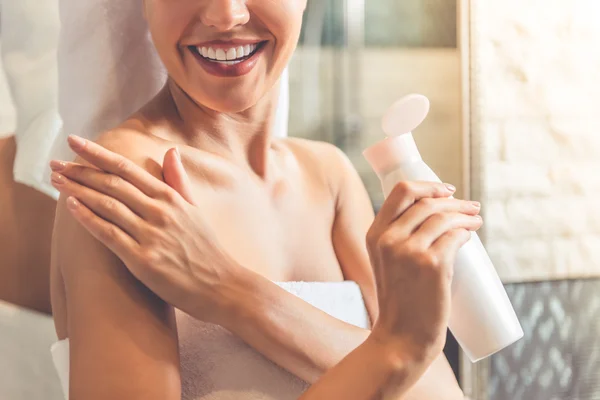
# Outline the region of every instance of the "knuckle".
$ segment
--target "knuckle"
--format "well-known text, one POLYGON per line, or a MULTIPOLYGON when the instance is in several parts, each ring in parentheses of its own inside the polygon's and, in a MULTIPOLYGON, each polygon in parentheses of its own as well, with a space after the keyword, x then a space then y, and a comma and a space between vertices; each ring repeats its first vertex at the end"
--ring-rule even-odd
POLYGON ((106 185, 107 189, 117 189, 121 187, 123 181, 121 177, 113 175, 107 177, 106 181, 106 185))
POLYGON ((130 161, 123 157, 121 157, 117 160, 116 165, 117 169, 122 173, 125 173, 129 171, 131 167, 130 166, 130 161))
POLYGON ((178 200, 178 194, 172 189, 168 187, 166 189, 165 187, 163 194, 163 198, 168 202, 172 204, 176 204, 178 200))
POLYGON ((438 212, 431 215, 430 220, 433 224, 447 225, 452 218, 452 216, 448 213, 438 212))
POLYGON ((414 240, 407 240, 403 245, 401 249, 401 250, 405 255, 406 257, 410 259, 419 260, 421 256, 421 255, 424 251, 424 249, 419 246, 414 240))
POLYGON ((102 232, 102 234, 103 240, 112 242, 116 239, 117 235, 117 231, 115 226, 113 225, 108 225, 102 232))
POLYGON ((366 242, 368 247, 375 247, 377 243, 378 239, 378 236, 376 231, 372 228, 367 232, 366 237, 366 242))
POLYGON ((102 201, 102 208, 106 210, 107 211, 114 211, 118 208, 117 203, 114 199, 110 198, 107 198, 102 201))
POLYGON ((383 255, 388 256, 393 255, 395 251, 399 244, 397 239, 393 235, 388 232, 386 232, 378 238, 377 245, 383 255))
POLYGON ((418 201, 419 205, 427 209, 435 209, 439 203, 433 198, 428 198, 430 197, 426 198, 423 198, 418 201))
POLYGON ((158 264, 160 260, 160 256, 158 252, 153 249, 149 248, 147 249, 146 249, 141 253, 140 258, 141 263, 145 268, 149 268, 158 264))
POLYGON ((418 264, 422 267, 430 269, 438 269, 443 265, 441 258, 436 254, 432 252, 419 252, 416 257, 418 264))
POLYGON ((173 221, 173 217, 172 217, 171 213, 163 208, 159 208, 157 209, 156 218, 157 224, 162 227, 165 227, 171 225, 173 221))

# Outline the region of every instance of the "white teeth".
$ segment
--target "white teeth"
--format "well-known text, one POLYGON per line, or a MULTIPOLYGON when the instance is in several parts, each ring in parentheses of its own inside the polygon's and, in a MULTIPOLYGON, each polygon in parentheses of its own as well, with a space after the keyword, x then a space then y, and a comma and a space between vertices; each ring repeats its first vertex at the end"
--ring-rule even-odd
POLYGON ((209 47, 197 47, 197 52, 201 55, 206 58, 214 61, 218 61, 228 65, 236 64, 241 61, 240 59, 247 57, 251 54, 256 50, 257 46, 256 44, 249 44, 244 46, 240 46, 236 48, 222 49, 223 48, 216 49, 209 47))
POLYGON ((234 60, 237 58, 236 55, 236 50, 235 48, 231 48, 227 50, 226 55, 227 60, 234 60))
POLYGON ((220 61, 226 61, 227 59, 225 51, 222 49, 217 49, 216 52, 216 59, 220 61))
POLYGON ((208 53, 207 57, 211 59, 216 59, 216 54, 215 50, 211 47, 208 48, 208 53))

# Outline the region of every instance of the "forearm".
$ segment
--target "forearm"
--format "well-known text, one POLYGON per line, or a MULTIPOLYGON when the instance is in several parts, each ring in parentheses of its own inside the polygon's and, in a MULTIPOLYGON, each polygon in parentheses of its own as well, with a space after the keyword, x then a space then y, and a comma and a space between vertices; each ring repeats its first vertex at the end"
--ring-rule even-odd
POLYGON ((405 362, 400 359, 394 359, 390 355, 396 353, 390 351, 386 346, 374 340, 368 339, 327 373, 298 400, 350 399, 361 400, 375 400, 398 399, 404 396, 421 376, 423 369, 421 365, 405 362))
POLYGON ((323 373, 336 365, 353 350, 363 343, 371 331, 345 323, 320 310, 268 280, 251 273, 244 273, 239 282, 234 284, 237 298, 244 298, 243 304, 236 306, 233 317, 223 325, 270 360, 309 383, 315 383, 323 373))

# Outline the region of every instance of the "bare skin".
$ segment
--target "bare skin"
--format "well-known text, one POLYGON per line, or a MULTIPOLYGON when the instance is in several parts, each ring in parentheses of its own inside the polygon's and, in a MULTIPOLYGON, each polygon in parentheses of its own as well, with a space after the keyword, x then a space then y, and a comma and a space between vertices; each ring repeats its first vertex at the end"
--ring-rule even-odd
POLYGON ((19 306, 50 314, 51 310, 50 299, 50 258, 51 236, 56 202, 49 197, 27 186, 15 182, 12 174, 16 147, 14 137, 0 139, 0 278, 0 299, 19 306))
MULTIPOLYGON (((346 278, 358 282, 373 321, 378 320, 375 282, 365 238, 374 218, 372 208, 359 176, 341 152, 326 144, 291 139, 274 141, 272 128, 277 102, 277 83, 298 42, 306 1, 145 0, 144 11, 156 49, 170 74, 167 87, 138 113, 116 129, 102 135, 97 143, 121 157, 118 166, 158 178, 137 181, 134 189, 143 192, 139 214, 110 198, 93 204, 94 192, 54 173, 55 187, 84 201, 107 220, 116 215, 109 235, 99 236, 76 217, 77 201, 61 199, 58 207, 53 249, 52 294, 58 336, 70 339, 70 399, 180 399, 179 355, 172 303, 195 318, 223 325, 275 363, 312 384, 358 347, 335 371, 354 370, 372 347, 362 347, 371 332, 340 322, 273 284, 271 280, 339 281, 346 278), (246 73, 229 66, 227 76, 215 76, 204 62, 198 63, 198 50, 203 46, 237 46, 236 41, 261 45, 246 73), (119 228, 125 229, 140 240, 155 239, 144 255, 164 279, 151 279, 142 285, 131 272, 138 259, 107 244, 119 228), (191 182, 189 186, 196 204, 193 208, 163 181, 163 160, 178 146, 191 182)), ((409 293, 428 285, 391 317, 392 338, 410 331, 411 337, 436 338, 416 346, 401 346, 393 339, 394 349, 419 347, 419 367, 401 366, 410 378, 403 378, 398 391, 408 399, 458 399, 463 397, 439 346, 448 307, 448 285, 438 286, 443 279, 406 279, 406 270, 398 269, 409 293), (406 305, 422 301, 432 308, 424 311, 426 319, 412 318, 418 309, 406 305)), ((375 248, 375 265, 391 265, 401 259, 388 240, 384 258, 375 248)), ((105 170, 101 160, 81 153, 77 163, 105 170)), ((401 195, 383 227, 390 225, 394 215, 410 205, 401 195)), ((438 237, 452 228, 435 217, 431 237, 438 237)), ((408 252, 413 272, 421 271, 421 253, 408 252)), ((123 182, 110 177, 106 189, 121 187, 123 182)), ((432 265, 424 269, 439 278, 444 275, 432 265)), ((340 387, 340 375, 323 390, 340 387)), ((427 217, 440 211, 428 206, 427 217)), ((463 215, 450 220, 465 223, 463 215)))
MULTIPOLYGON (((373 276, 364 238, 373 220, 373 212, 366 192, 356 173, 339 151, 330 145, 294 139, 276 140, 269 144, 269 174, 261 176, 247 165, 215 154, 214 147, 208 151, 200 145, 192 147, 176 136, 174 126, 165 139, 164 119, 177 121, 173 103, 166 91, 140 113, 117 129, 103 135, 99 141, 101 145, 124 156, 162 180, 162 162, 168 150, 177 145, 193 185, 193 193, 217 237, 234 259, 253 273, 274 281, 338 281, 350 279, 358 282, 364 294, 367 307, 374 321, 378 315, 373 276)), ((68 212, 64 196, 59 202, 55 235, 52 284, 54 313, 58 337, 71 339, 71 398, 132 398, 179 399, 177 338, 172 309, 132 277, 115 255, 90 235, 68 212), (131 371, 141 378, 132 377, 131 371)), ((243 304, 255 304, 258 309, 243 310, 244 320, 253 319, 251 332, 239 332, 252 345, 275 362, 312 383, 368 338, 369 332, 340 322, 287 294, 272 290, 243 304), (268 321, 260 315, 261 296, 265 304, 279 304, 279 321, 268 321), (302 343, 297 332, 318 332, 319 341, 302 343)), ((447 361, 441 354, 420 381, 411 390, 405 399, 460 399, 462 395, 447 361)), ((237 295, 253 296, 240 286, 237 295)))

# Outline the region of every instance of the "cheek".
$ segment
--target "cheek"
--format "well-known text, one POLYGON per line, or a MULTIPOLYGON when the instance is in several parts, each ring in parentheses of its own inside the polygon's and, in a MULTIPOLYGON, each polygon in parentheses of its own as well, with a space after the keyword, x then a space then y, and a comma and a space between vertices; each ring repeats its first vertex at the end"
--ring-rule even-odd
POLYGON ((299 37, 302 23, 302 18, 306 3, 305 0, 259 0, 261 11, 256 13, 275 38, 279 50, 287 54, 292 52, 296 45, 299 37))
POLYGON ((178 42, 181 37, 186 26, 189 22, 189 17, 186 17, 193 11, 183 6, 184 2, 179 2, 177 8, 165 1, 153 1, 154 5, 146 8, 147 12, 146 16, 149 28, 158 51, 167 53, 177 51, 178 42))

